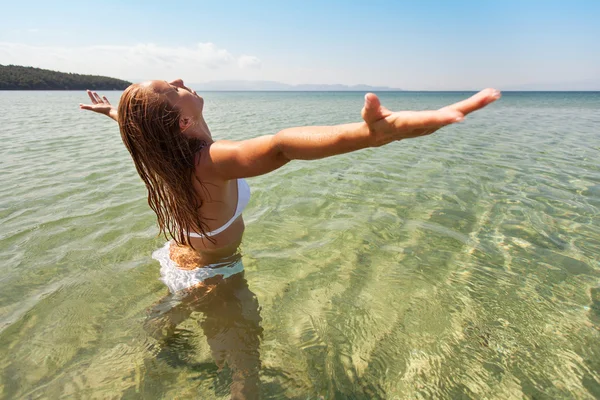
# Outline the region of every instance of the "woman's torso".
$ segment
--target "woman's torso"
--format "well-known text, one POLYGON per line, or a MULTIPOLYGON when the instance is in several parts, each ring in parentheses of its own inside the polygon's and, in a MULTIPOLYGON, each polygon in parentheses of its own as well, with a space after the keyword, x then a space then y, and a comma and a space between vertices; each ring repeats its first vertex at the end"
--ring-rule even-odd
MULTIPOLYGON (((171 259, 184 269, 191 269, 205 266, 222 261, 237 254, 245 228, 243 219, 240 214, 225 230, 209 237, 198 238, 190 236, 190 243, 194 247, 173 245, 170 251, 171 259)), ((219 179, 201 178, 201 183, 194 179, 192 183, 196 193, 200 198, 202 205, 199 210, 200 217, 206 225, 207 232, 217 230, 225 225, 236 213, 240 194, 238 188, 238 179, 224 181, 219 179)), ((202 170, 197 174, 202 177, 202 170)))

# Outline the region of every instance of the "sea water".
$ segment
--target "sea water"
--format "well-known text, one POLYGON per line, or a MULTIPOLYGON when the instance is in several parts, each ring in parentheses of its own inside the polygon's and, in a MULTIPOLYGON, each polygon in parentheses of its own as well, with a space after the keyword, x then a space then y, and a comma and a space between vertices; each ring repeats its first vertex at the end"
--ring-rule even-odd
MULTIPOLYGON (((333 399, 496 398, 600 398, 600 93, 505 93, 500 101, 433 135, 317 161, 295 161, 268 175, 249 179, 253 195, 243 217, 247 226, 242 248, 246 282, 233 307, 251 311, 256 336, 260 338, 260 389, 264 398, 333 399)), ((151 253, 163 245, 144 187, 121 140, 117 125, 106 117, 77 109, 88 97, 80 92, 0 92, 0 391, 2 398, 229 398, 232 370, 217 365, 205 327, 210 313, 192 309, 167 340, 158 341, 146 330, 149 314, 168 294, 151 253)), ((364 93, 340 92, 207 92, 204 114, 215 139, 239 140, 276 132, 286 127, 359 121, 364 93)), ((467 93, 379 93, 383 104, 394 110, 438 108, 471 95, 467 93)), ((116 104, 120 92, 105 93, 116 104)))

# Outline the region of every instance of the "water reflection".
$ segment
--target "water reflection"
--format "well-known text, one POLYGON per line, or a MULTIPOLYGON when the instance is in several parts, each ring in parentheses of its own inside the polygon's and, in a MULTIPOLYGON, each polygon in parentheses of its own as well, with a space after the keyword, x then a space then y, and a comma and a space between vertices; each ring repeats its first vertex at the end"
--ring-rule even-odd
POLYGON ((166 296, 151 308, 145 324, 146 331, 161 343, 162 348, 159 356, 170 358, 171 363, 179 363, 188 341, 177 335, 177 326, 186 320, 195 312, 202 313, 202 318, 199 322, 208 343, 214 362, 220 371, 225 365, 231 370, 232 380, 230 388, 232 399, 252 399, 259 398, 260 385, 259 374, 261 366, 259 348, 263 331, 257 298, 250 289, 242 271, 225 279, 220 275, 207 279, 201 284, 189 290, 166 296))

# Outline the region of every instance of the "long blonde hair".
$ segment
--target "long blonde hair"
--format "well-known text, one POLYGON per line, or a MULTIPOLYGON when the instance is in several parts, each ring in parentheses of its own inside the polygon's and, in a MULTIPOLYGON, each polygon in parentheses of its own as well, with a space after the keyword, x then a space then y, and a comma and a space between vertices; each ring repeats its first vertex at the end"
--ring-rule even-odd
POLYGON ((202 199, 195 191, 192 181, 194 179, 201 183, 195 173, 195 167, 198 153, 205 144, 201 139, 185 137, 179 126, 180 112, 168 102, 166 96, 156 93, 151 89, 135 84, 128 87, 121 96, 118 111, 118 119, 122 140, 132 156, 136 168, 148 190, 148 204, 156 214, 160 231, 166 238, 171 237, 179 244, 191 245, 188 232, 196 232, 204 235, 209 230, 200 217, 199 209, 202 204, 202 199))

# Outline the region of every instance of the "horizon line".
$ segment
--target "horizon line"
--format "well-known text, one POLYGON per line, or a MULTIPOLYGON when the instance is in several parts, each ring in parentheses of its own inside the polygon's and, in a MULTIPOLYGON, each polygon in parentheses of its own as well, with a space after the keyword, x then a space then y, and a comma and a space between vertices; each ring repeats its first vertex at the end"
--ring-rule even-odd
MULTIPOLYGON (((365 93, 365 90, 276 90, 259 90, 249 89, 225 90, 214 89, 210 90, 202 90, 202 92, 271 92, 294 93, 333 93, 365 93)), ((503 93, 600 93, 600 89, 580 90, 504 90, 498 89, 503 93)), ((466 89, 444 90, 373 90, 384 93, 397 93, 401 92, 418 93, 428 92, 433 93, 456 93, 471 92, 476 93, 480 91, 479 89, 466 89)), ((78 90, 48 89, 44 90, 36 89, 0 89, 0 92, 80 92, 84 89, 78 90)), ((105 89, 101 92, 107 92, 124 91, 119 89, 105 89)))

